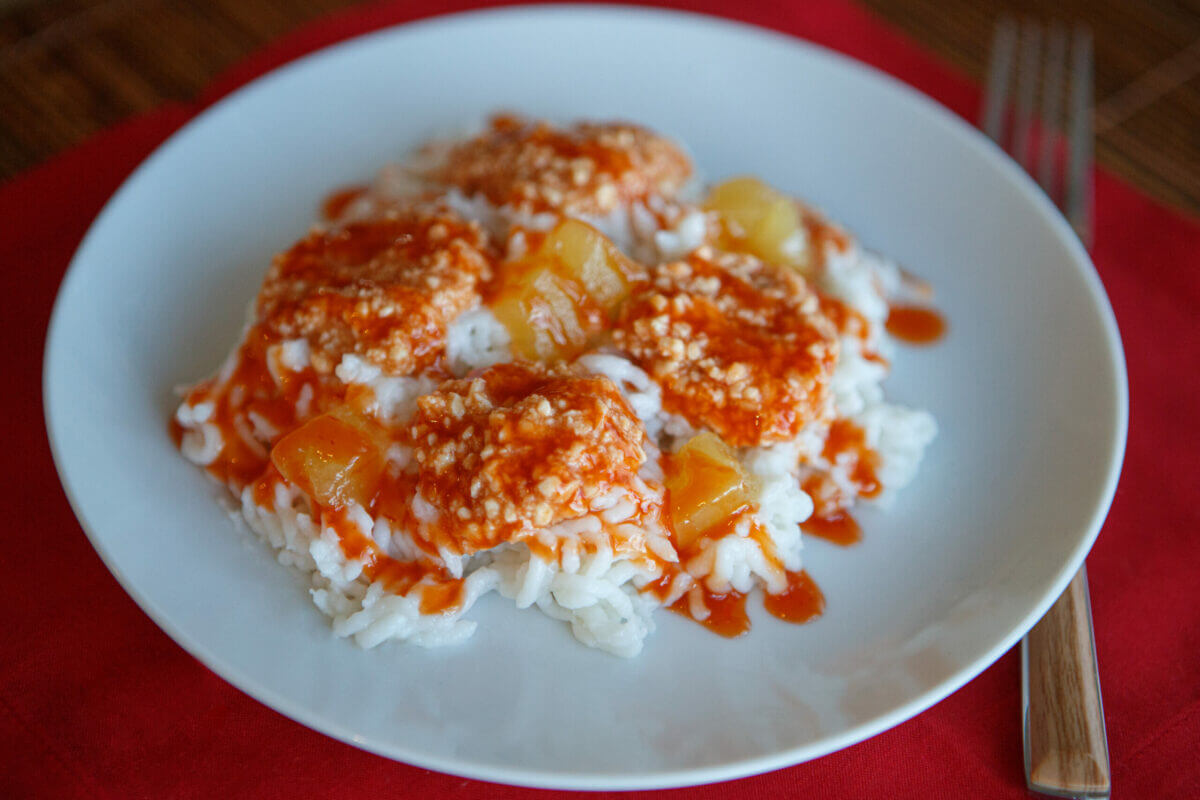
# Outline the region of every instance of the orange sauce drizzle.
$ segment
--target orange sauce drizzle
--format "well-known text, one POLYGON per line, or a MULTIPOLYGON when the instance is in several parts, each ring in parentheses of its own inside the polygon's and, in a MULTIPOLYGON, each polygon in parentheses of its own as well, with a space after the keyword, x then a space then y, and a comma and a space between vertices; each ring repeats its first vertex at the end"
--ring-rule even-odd
POLYGON ((450 611, 460 606, 463 599, 463 580, 447 577, 438 569, 416 562, 398 560, 385 555, 373 540, 363 534, 354 523, 348 520, 340 509, 322 511, 322 523, 332 528, 338 536, 340 548, 347 558, 363 561, 363 574, 370 582, 382 581, 389 592, 403 596, 424 581, 420 607, 421 614, 429 614, 450 611))
MULTIPOLYGON (((703 589, 703 602, 709 613, 702 621, 691 614, 690 594, 685 594, 670 606, 670 610, 699 623, 709 630, 726 638, 737 638, 748 632, 751 626, 746 610, 746 594, 734 590, 720 595, 703 589)), ((783 592, 775 595, 765 594, 763 601, 765 610, 780 620, 794 624, 803 624, 823 614, 825 603, 824 595, 806 571, 787 572, 787 586, 783 592)), ((664 580, 651 585, 665 591, 664 580)))
POLYGON ((918 306, 897 305, 890 308, 885 327, 893 337, 910 344, 922 345, 931 344, 941 339, 946 331, 946 321, 936 310, 918 306))
POLYGON ((370 511, 373 517, 381 516, 403 525, 407 524, 411 515, 410 504, 415 488, 414 481, 410 476, 403 475, 398 478, 387 476, 381 481, 370 505, 370 511))
POLYGON ((421 602, 419 608, 421 613, 427 615, 456 609, 462 605, 464 588, 462 580, 452 580, 448 582, 440 582, 426 587, 423 591, 421 602))
POLYGON ((334 192, 327 196, 321 207, 321 214, 324 219, 331 221, 338 219, 349 205, 362 196, 369 188, 365 186, 349 186, 334 192))
POLYGON ((819 306, 821 311, 834 325, 840 335, 854 337, 864 341, 868 338, 870 327, 868 319, 859 311, 841 299, 825 293, 818 293, 819 306))
POLYGON ((861 353, 863 359, 869 361, 883 365, 885 367, 890 367, 890 363, 888 359, 875 351, 864 348, 861 353))
MULTIPOLYGON (((833 371, 836 349, 823 346, 831 337, 825 325, 778 298, 791 290, 783 279, 769 293, 745 277, 730 272, 712 261, 694 253, 686 258, 692 277, 715 281, 716 295, 736 304, 738 316, 729 315, 714 301, 687 288, 648 291, 636 288, 624 310, 615 334, 616 343, 663 385, 662 410, 683 416, 697 426, 710 429, 731 446, 752 446, 773 438, 792 438, 817 413, 827 376, 833 371), (762 391, 755 402, 732 401, 723 383, 714 388, 704 372, 687 358, 679 369, 661 368, 658 339, 639 332, 637 321, 666 314, 672 326, 682 325, 707 342, 704 357, 722 365, 742 364, 749 369, 750 380, 762 391), (689 299, 681 307, 670 303, 663 312, 655 309, 653 297, 689 299), (791 377, 818 387, 819 391, 799 393, 792 388, 791 377)), ((771 271, 765 270, 755 280, 770 281, 771 271)))
MULTIPOLYGON (((254 327, 240 350, 238 366, 225 387, 217 391, 211 381, 201 384, 190 392, 187 399, 192 405, 205 401, 215 402, 215 409, 210 421, 221 429, 223 448, 219 456, 206 469, 223 483, 241 488, 261 476, 269 460, 246 444, 238 432, 234 420, 241 414, 256 413, 283 435, 296 427, 299 421, 295 410, 298 396, 304 385, 311 384, 316 395, 322 390, 312 369, 288 377, 282 387, 277 387, 267 366, 268 348, 272 340, 260 327, 254 327)), ((274 445, 274 440, 264 449, 274 445)))
POLYGON ((812 250, 818 254, 818 258, 824 258, 825 245, 831 245, 838 251, 843 253, 849 250, 852 242, 847 234, 825 220, 819 215, 801 205, 799 208, 802 222, 807 231, 812 250))
POLYGON ((849 477, 859 486, 859 495, 868 498, 877 496, 883 490, 876 473, 881 459, 877 453, 866 445, 865 433, 859 426, 846 419, 838 419, 832 424, 823 451, 823 456, 832 463, 845 463, 849 456, 849 477))
POLYGON ((175 448, 178 449, 181 447, 184 433, 184 429, 172 415, 168 425, 168 433, 175 448))
POLYGON ((822 592, 806 571, 788 572, 788 584, 784 592, 774 595, 767 594, 764 598, 764 608, 772 615, 784 621, 795 624, 805 623, 822 614, 825 606, 825 600, 822 592))
MULTIPOLYGON (((716 593, 699 584, 703 603, 709 614, 702 620, 692 615, 691 593, 697 590, 695 586, 672 603, 668 609, 700 624, 712 632, 726 638, 737 638, 749 632, 751 625, 746 609, 747 594, 736 591, 716 593)), ((763 600, 764 608, 775 617, 792 624, 803 624, 822 614, 825 606, 823 593, 805 570, 787 573, 787 588, 778 595, 765 594, 763 600)), ((665 571, 661 578, 646 585, 642 590, 663 600, 667 597, 678 566, 665 571)))
POLYGON ((849 513, 845 511, 837 511, 824 515, 815 514, 800 525, 804 533, 813 535, 841 546, 851 546, 862 540, 862 529, 849 513))
POLYGON ((737 638, 750 630, 750 622, 745 610, 746 594, 734 591, 723 594, 716 594, 705 591, 703 600, 710 613, 704 620, 698 620, 691 615, 689 595, 685 594, 670 607, 671 610, 697 622, 713 632, 726 638, 737 638))
POLYGON ((281 477, 273 464, 269 464, 263 474, 255 482, 251 491, 255 505, 275 511, 274 488, 276 483, 281 477))

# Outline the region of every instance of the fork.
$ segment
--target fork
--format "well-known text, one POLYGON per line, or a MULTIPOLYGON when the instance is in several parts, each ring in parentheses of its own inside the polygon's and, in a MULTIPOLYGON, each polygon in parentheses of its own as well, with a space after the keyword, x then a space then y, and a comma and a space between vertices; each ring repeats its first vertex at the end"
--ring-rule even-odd
MULTIPOLYGON (((1079 27, 1069 35, 1061 25, 1053 25, 1045 33, 1037 24, 1000 20, 994 34, 988 78, 979 127, 1032 175, 1063 213, 1085 246, 1090 247, 1093 232, 1092 163, 1092 52, 1090 32, 1079 27), (1016 85, 1009 126, 1009 88, 1015 63, 1016 85), (1065 130, 1063 100, 1068 87, 1065 130), (1040 110, 1034 110, 1040 94, 1040 110)), ((1085 566, 1081 567, 1063 594, 1021 642, 1022 720, 1026 780, 1029 790, 1058 797, 1108 798, 1112 787, 1085 566)))

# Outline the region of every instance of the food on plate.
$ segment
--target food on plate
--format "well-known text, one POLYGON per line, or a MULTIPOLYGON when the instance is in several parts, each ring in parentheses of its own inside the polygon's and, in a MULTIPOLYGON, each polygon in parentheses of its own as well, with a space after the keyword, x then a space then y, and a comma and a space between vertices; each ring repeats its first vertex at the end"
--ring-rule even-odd
POLYGON ((620 656, 637 655, 663 606, 730 637, 749 630, 745 601, 760 589, 770 614, 796 624, 820 615, 825 598, 802 564, 801 531, 847 545, 859 536, 851 511, 860 503, 884 504, 912 478, 937 428, 930 414, 885 402, 882 388, 895 338, 933 340, 940 330, 925 287, 801 201, 757 178, 739 177, 703 189, 680 145, 637 124, 589 122, 560 126, 501 114, 475 136, 428 143, 366 185, 330 194, 317 225, 271 262, 241 341, 215 375, 187 389, 171 424, 178 447, 237 498, 237 516, 311 581, 311 597, 339 633, 367 648, 394 639, 431 647, 462 641, 476 628, 469 611, 481 596, 493 592, 567 623, 578 641, 620 656))

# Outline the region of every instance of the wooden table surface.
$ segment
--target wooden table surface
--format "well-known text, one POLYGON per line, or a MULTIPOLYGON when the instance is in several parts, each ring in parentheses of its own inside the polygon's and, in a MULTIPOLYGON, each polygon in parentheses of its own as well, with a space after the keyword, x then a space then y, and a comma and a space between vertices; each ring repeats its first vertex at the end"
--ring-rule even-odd
MULTIPOLYGON (((263 44, 324 13, 355 4, 356 0, 0 0, 0 181, 41 162, 107 126, 167 101, 191 98, 218 73, 263 44)), ((1086 24, 1093 30, 1096 58, 1096 160, 1166 203, 1200 215, 1200 0, 1059 0, 1051 5, 1036 0, 859 0, 869 8, 978 81, 984 77, 994 24, 1002 16, 1086 24)))

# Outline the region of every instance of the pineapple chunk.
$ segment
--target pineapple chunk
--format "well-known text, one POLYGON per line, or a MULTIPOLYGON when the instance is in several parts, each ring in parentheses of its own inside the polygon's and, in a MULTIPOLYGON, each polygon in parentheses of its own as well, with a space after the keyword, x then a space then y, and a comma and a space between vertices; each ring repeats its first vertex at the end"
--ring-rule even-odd
POLYGON ((589 225, 574 219, 564 219, 518 262, 506 265, 501 288, 492 307, 493 312, 510 333, 514 353, 524 359, 550 361, 572 358, 584 349, 592 338, 614 320, 621 305, 630 293, 629 282, 635 268, 609 240, 589 225))
POLYGON ((534 257, 557 261, 564 273, 581 284, 590 298, 602 308, 611 320, 615 318, 621 304, 630 294, 628 275, 632 273, 632 266, 611 241, 589 225, 577 220, 568 218, 561 221, 547 236, 534 257))
POLYGON ((551 361, 571 358, 583 350, 589 338, 600 326, 594 308, 589 309, 586 296, 579 285, 556 274, 551 269, 543 267, 522 274, 507 284, 491 311, 510 333, 512 350, 517 356, 529 360, 551 361))
POLYGON ((385 468, 386 436, 374 424, 343 409, 313 418, 282 438, 272 450, 270 458, 283 477, 303 490, 318 504, 331 508, 344 507, 352 501, 366 507, 378 490, 385 468))
POLYGON ((797 205, 793 200, 754 177, 733 178, 714 187, 709 194, 705 207, 718 213, 734 240, 733 246, 769 262, 804 269, 808 266, 806 235, 797 205))
POLYGON ((666 467, 665 484, 668 491, 668 503, 678 548, 685 549, 703 534, 718 526, 741 509, 757 501, 759 487, 757 479, 743 468, 730 447, 714 434, 702 432, 693 437, 676 453, 670 457, 666 467))

